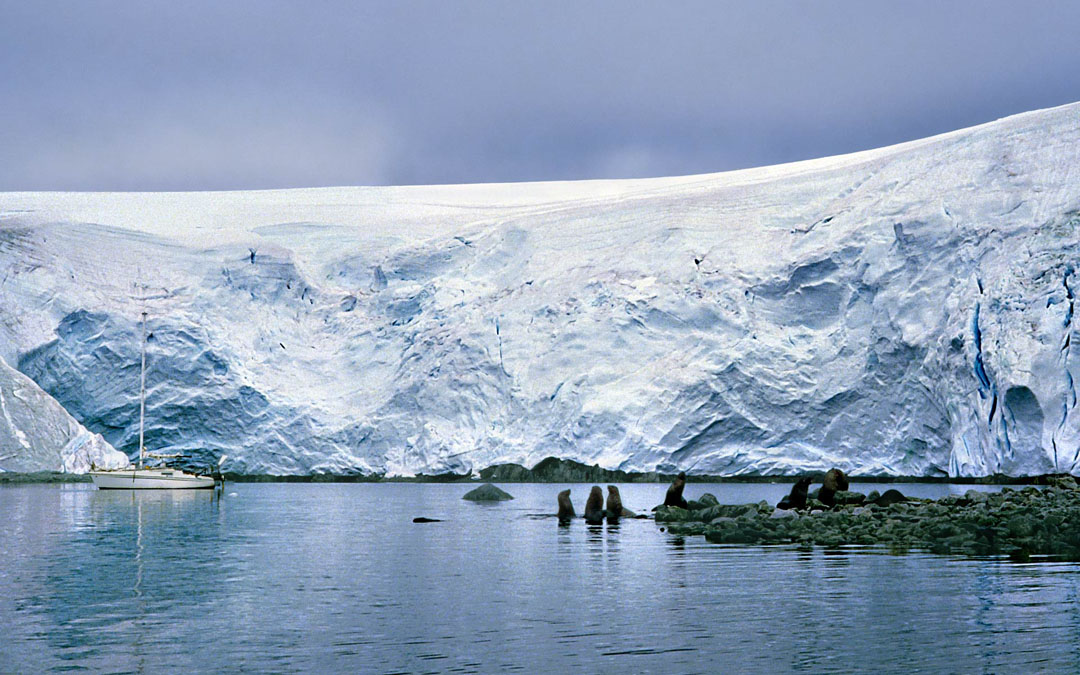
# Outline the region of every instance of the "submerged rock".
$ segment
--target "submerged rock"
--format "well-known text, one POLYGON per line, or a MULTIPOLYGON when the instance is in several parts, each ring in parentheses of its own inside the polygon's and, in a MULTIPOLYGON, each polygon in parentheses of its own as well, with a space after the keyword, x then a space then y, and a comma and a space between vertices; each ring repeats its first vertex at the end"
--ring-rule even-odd
POLYGON ((462 498, 467 500, 476 501, 501 501, 514 499, 514 497, 493 485, 489 483, 476 488, 465 494, 462 498))

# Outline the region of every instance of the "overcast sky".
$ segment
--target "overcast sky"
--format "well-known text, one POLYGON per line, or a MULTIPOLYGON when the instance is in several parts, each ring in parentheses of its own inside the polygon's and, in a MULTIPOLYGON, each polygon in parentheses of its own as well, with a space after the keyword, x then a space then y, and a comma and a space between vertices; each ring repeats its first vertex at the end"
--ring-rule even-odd
POLYGON ((1080 2, 715 2, 453 2, 91 1, 0 0, 0 190, 194 190, 378 184, 412 184, 634 177, 701 173, 783 162, 882 146, 993 120, 1006 115, 1080 100, 1080 2))

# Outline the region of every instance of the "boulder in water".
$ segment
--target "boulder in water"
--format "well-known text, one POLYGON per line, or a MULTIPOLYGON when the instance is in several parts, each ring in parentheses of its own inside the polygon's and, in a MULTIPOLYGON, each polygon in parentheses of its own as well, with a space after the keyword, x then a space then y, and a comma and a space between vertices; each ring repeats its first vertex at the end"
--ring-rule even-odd
POLYGON ((514 499, 514 497, 493 485, 489 483, 481 486, 465 494, 462 498, 467 500, 476 501, 501 501, 514 499))

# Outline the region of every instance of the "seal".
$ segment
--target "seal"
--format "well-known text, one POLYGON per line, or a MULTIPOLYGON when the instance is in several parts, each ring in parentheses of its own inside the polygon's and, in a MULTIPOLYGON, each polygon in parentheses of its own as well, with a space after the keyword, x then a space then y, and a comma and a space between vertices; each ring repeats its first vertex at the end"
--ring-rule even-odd
POLYGON ((879 506, 890 506, 897 503, 907 502, 907 498, 899 491, 895 489, 888 489, 873 502, 879 506))
POLYGON ((604 500, 602 491, 599 486, 593 486, 586 503, 584 515, 587 524, 602 524, 604 517, 604 500))
POLYGON ((823 482, 822 488, 819 490, 817 498, 824 504, 831 507, 835 505, 835 492, 840 491, 847 490, 849 486, 848 478, 841 469, 833 468, 826 472, 823 482))
POLYGON ((777 504, 777 508, 782 510, 795 509, 801 509, 806 507, 808 489, 811 482, 811 477, 803 477, 798 480, 791 489, 790 493, 777 504))
POLYGON ((606 514, 608 523, 612 524, 617 522, 624 512, 618 487, 609 485, 606 503, 606 514))
POLYGON ((576 515, 570 497, 571 489, 567 489, 557 494, 558 512, 558 517, 560 524, 569 523, 571 519, 576 515))
POLYGON ((685 509, 688 505, 686 500, 683 497, 683 492, 686 482, 686 477, 685 472, 680 472, 668 489, 665 497, 664 506, 677 506, 685 509))

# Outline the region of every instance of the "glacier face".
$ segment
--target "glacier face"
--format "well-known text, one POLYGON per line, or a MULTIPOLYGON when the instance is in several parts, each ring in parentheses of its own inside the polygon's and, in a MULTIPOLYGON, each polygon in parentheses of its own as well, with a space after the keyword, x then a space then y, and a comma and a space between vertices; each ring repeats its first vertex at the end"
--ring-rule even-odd
POLYGON ((1076 408, 1075 305, 1080 258, 1080 105, 1070 105, 880 150, 762 169, 681 178, 509 185, 310 189, 260 192, 130 194, 0 193, 0 357, 18 368, 89 429, 131 455, 137 448, 140 312, 149 313, 147 448, 230 456, 229 470, 273 474, 461 472, 507 461, 530 466, 549 454, 626 470, 677 470, 714 474, 791 473, 837 466, 855 474, 938 475, 1032 474, 1080 469, 1080 415, 1076 408))
POLYGON ((90 433, 80 424, 56 401, 26 376, 12 368, 0 358, 0 471, 32 472, 45 470, 84 473, 93 465, 102 468, 122 468, 128 465, 128 458, 108 444, 100 434, 90 433))

